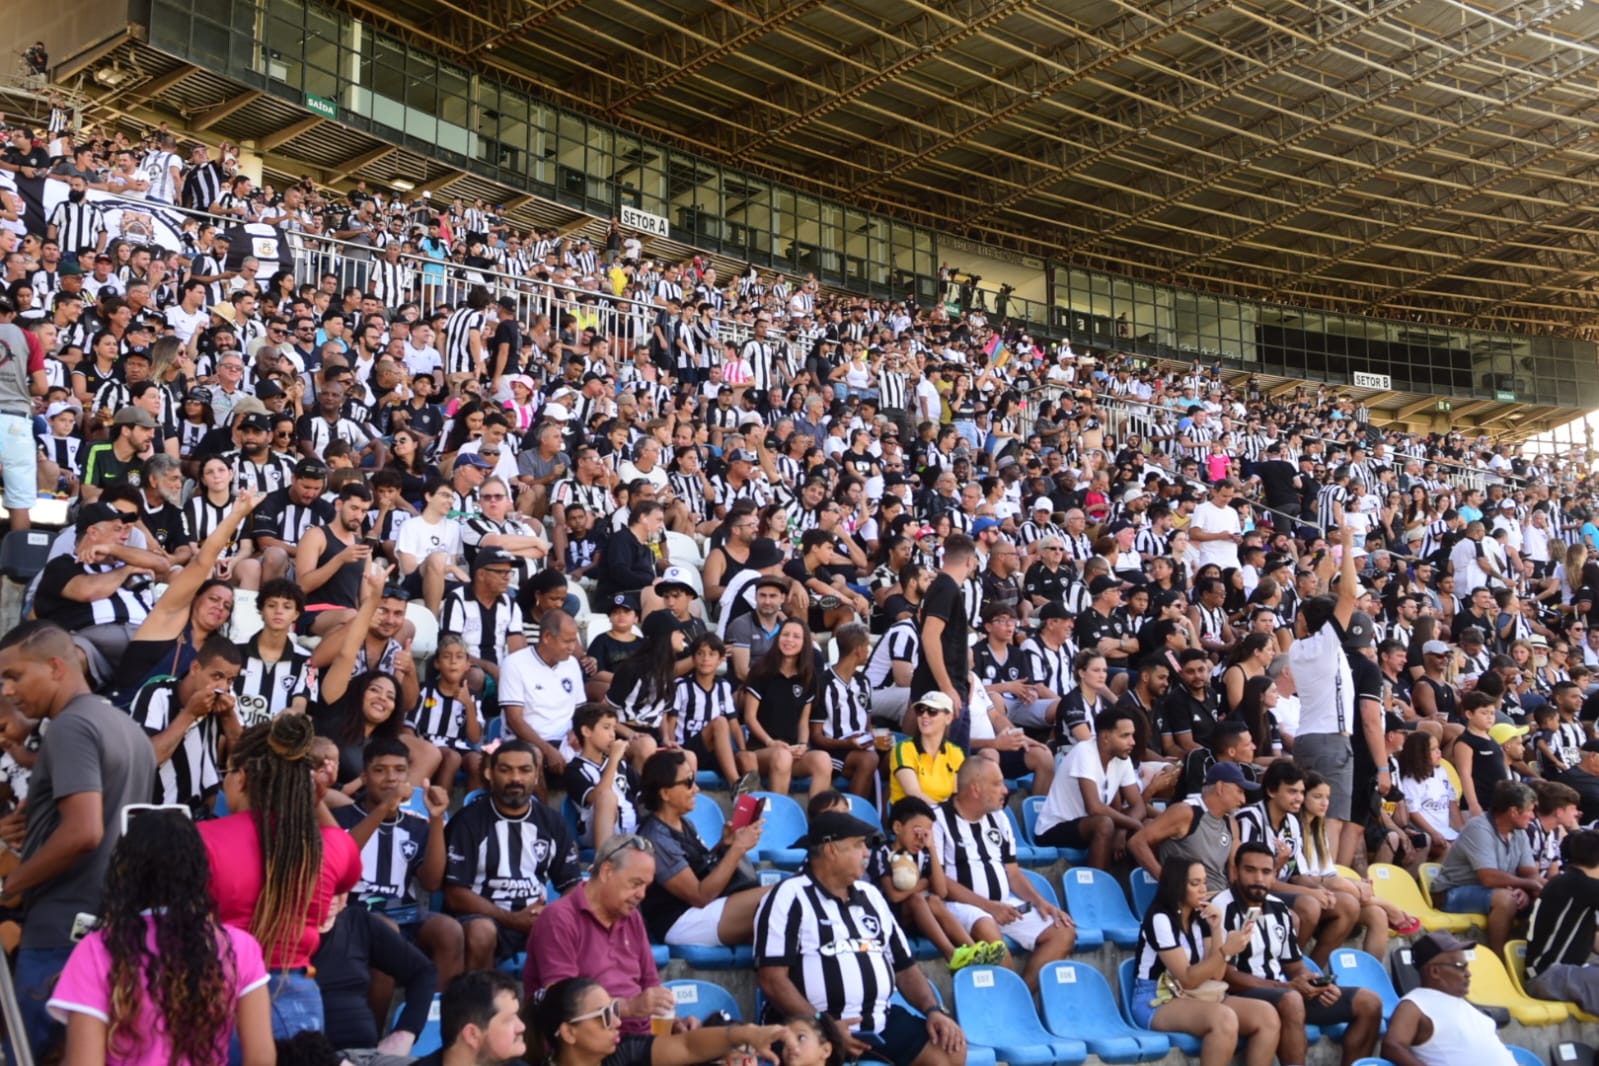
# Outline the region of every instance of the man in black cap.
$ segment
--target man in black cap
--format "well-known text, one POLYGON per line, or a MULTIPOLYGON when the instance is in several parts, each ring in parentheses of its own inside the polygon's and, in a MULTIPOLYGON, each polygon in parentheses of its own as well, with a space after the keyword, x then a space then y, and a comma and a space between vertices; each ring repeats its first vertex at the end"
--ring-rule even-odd
POLYGON ((91 445, 86 458, 80 496, 82 503, 87 504, 98 500, 105 488, 118 484, 131 484, 137 487, 144 457, 151 451, 157 422, 146 410, 133 406, 127 406, 116 412, 111 421, 111 439, 91 445))
POLYGON ((1500 1039, 1494 1020, 1465 999, 1471 984, 1469 954, 1477 946, 1441 931, 1418 938, 1408 950, 1421 984, 1401 999, 1390 1019, 1388 1030, 1382 1044, 1382 1057, 1398 1066, 1457 1066, 1468 1061, 1476 1066, 1513 1066, 1516 1061, 1500 1039))
POLYGON ((780 883, 760 902, 755 925, 755 960, 758 981, 772 1017, 809 1016, 822 1011, 844 1021, 850 1031, 842 1050, 847 1058, 889 1062, 896 1066, 959 1066, 965 1061, 965 1038, 916 963, 905 936, 880 890, 865 880, 869 838, 878 834, 876 827, 843 813, 824 812, 812 819, 808 833, 793 845, 807 849, 809 861, 800 874, 780 883), (902 998, 925 1016, 925 1020, 889 1001, 896 987, 902 998))
POLYGON ((491 546, 478 550, 471 567, 471 582, 456 589, 444 598, 439 619, 439 632, 459 634, 466 646, 471 665, 468 680, 474 694, 481 694, 487 677, 498 680, 500 662, 504 656, 527 646, 521 609, 508 591, 516 560, 504 550, 491 546))

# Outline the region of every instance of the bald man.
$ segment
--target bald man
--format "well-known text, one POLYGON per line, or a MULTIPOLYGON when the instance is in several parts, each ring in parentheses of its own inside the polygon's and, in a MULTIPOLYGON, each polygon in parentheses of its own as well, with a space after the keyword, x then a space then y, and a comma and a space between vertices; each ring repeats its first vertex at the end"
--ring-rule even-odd
POLYGON ((22 862, 5 879, 0 904, 26 911, 14 976, 28 1040, 37 1061, 61 1041, 65 1029, 46 1014, 45 999, 72 950, 79 915, 98 915, 111 853, 120 835, 122 809, 129 804, 148 804, 154 794, 156 766, 153 745, 132 718, 92 692, 84 676, 81 654, 64 628, 43 620, 21 624, 0 640, 0 690, 29 720, 51 720, 37 753, 25 809, 0 820, 0 839, 21 854, 22 862))

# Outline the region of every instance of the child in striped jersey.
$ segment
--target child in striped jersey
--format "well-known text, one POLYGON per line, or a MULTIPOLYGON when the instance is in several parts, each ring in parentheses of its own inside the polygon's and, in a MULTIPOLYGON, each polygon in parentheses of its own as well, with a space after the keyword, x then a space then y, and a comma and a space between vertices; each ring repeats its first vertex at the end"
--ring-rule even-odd
POLYGON ((443 757, 433 777, 433 782, 447 789, 452 787, 457 771, 465 769, 467 791, 482 787, 481 771, 482 755, 478 748, 482 740, 483 725, 467 682, 471 664, 465 643, 458 634, 441 634, 433 663, 433 680, 420 689, 418 705, 410 716, 410 724, 418 736, 437 747, 443 757))
POLYGON ((634 833, 639 820, 640 798, 640 779, 627 757, 628 741, 618 736, 615 710, 603 702, 586 702, 574 710, 572 730, 581 750, 565 765, 564 782, 567 795, 577 811, 580 845, 599 849, 613 833, 634 833))
POLYGON ((667 743, 682 747, 693 755, 696 763, 713 764, 730 784, 738 782, 743 774, 756 770, 755 756, 745 750, 742 729, 737 726, 733 686, 725 677, 717 676, 726 658, 725 644, 715 633, 704 633, 693 640, 688 649, 692 665, 691 673, 676 679, 674 701, 665 718, 663 738, 667 743))

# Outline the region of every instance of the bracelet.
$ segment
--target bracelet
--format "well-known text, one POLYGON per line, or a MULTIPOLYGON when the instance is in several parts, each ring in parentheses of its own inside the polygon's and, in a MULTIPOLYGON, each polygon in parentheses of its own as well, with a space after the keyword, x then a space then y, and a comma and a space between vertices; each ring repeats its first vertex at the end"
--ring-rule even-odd
POLYGON ((930 1019, 933 1014, 942 1014, 949 1017, 949 1012, 940 1004, 936 1003, 925 1010, 924 1015, 930 1019))

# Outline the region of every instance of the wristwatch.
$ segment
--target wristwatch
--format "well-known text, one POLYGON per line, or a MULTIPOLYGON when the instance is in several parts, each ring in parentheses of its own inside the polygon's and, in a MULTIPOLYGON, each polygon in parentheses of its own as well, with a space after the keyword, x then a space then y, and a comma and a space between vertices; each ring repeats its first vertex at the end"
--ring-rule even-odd
POLYGON ((925 1016, 929 1018, 935 1014, 942 1014, 949 1017, 949 1012, 940 1004, 934 1004, 924 1012, 925 1016))

